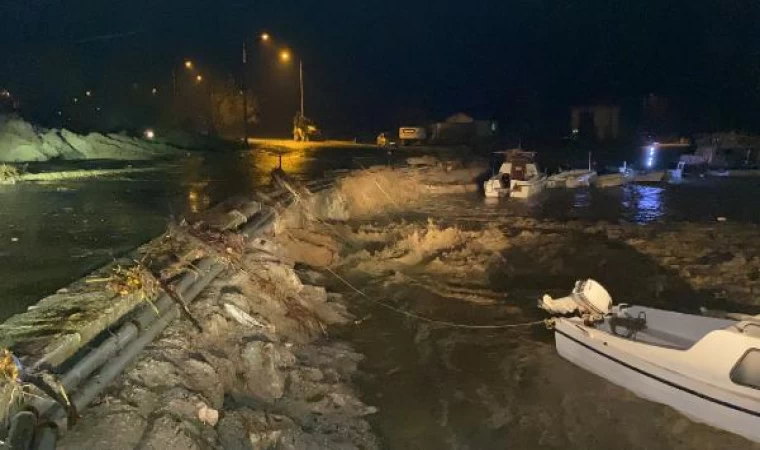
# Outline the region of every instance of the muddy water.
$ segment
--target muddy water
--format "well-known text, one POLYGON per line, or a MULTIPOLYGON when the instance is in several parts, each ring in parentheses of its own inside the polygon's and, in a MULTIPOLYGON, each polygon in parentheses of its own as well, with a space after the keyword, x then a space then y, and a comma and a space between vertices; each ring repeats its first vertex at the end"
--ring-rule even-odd
MULTIPOLYGON (((534 306, 541 294, 566 294, 577 278, 592 277, 601 281, 618 301, 693 310, 711 300, 707 294, 694 291, 689 284, 651 259, 619 241, 580 232, 577 227, 561 230, 568 218, 595 226, 599 220, 637 222, 657 233, 658 227, 675 228, 686 217, 693 222, 714 222, 717 215, 727 215, 730 220, 754 222, 756 212, 727 202, 728 193, 710 191, 708 185, 685 188, 705 192, 701 202, 683 198, 664 187, 632 186, 609 193, 589 191, 551 193, 541 204, 486 204, 482 199, 466 196, 434 199, 401 218, 382 218, 371 227, 374 237, 364 244, 370 256, 349 257, 341 273, 368 296, 425 317, 465 324, 501 324, 530 322, 544 317, 534 306), (438 242, 421 239, 417 249, 403 239, 416 229, 421 234, 430 233, 429 218, 437 222, 441 230, 456 226, 473 234, 451 239, 440 232, 438 242), (488 228, 501 232, 506 243, 490 255, 473 245, 488 238, 482 232, 488 228), (552 231, 528 230, 514 224, 509 215, 532 216, 552 225, 552 231)), ((336 280, 333 287, 352 297, 359 323, 343 332, 366 357, 361 384, 365 402, 380 408, 371 421, 387 449, 483 449, 487 448, 548 449, 719 449, 760 448, 742 438, 693 422, 668 407, 648 402, 565 361, 556 354, 552 333, 540 326, 506 330, 467 330, 429 324, 385 309, 355 294, 336 280)), ((728 186, 758 189, 756 182, 728 186)), ((354 223, 355 231, 368 226, 354 223)))
MULTIPOLYGON (((302 179, 321 179, 335 169, 353 169, 389 161, 386 153, 374 148, 323 148, 303 149, 279 155, 266 149, 215 154, 191 153, 181 159, 157 162, 119 162, 97 161, 40 163, 30 165, 27 170, 35 172, 123 168, 125 164, 143 168, 153 167, 154 171, 132 175, 9 185, 0 185, 0 320, 7 318, 87 273, 161 233, 170 219, 189 216, 234 195, 247 194, 270 182, 270 172, 280 164, 292 176, 302 179)), ((394 159, 403 159, 403 153, 394 159)))

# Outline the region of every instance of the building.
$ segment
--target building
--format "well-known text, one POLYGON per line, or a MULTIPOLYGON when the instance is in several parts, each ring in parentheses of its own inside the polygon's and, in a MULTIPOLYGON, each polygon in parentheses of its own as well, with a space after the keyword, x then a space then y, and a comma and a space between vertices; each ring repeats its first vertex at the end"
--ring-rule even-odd
POLYGON ((734 132, 720 133, 704 134, 696 137, 696 141, 697 149, 695 153, 703 158, 710 167, 731 168, 743 168, 741 167, 754 168, 760 166, 760 136, 741 134, 734 132))
POLYGON ((466 114, 460 112, 448 117, 445 121, 432 124, 431 129, 430 138, 431 142, 451 145, 454 144, 469 144, 490 139, 496 136, 498 131, 498 123, 493 120, 476 120, 466 114))
POLYGON ((598 141, 604 141, 617 140, 620 135, 620 113, 621 109, 619 105, 588 105, 586 106, 578 106, 571 108, 571 126, 573 135, 580 135, 581 137, 594 138, 598 141))

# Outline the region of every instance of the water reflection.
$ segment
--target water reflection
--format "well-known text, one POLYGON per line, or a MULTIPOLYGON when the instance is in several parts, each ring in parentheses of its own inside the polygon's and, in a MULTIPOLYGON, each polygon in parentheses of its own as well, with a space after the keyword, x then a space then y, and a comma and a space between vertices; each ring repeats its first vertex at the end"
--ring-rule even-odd
POLYGON ((188 207, 189 211, 196 214, 208 208, 211 203, 211 197, 207 191, 208 181, 193 183, 190 185, 187 197, 188 207))
POLYGON ((665 213, 663 198, 664 188, 655 186, 637 185, 635 184, 624 187, 623 192, 622 204, 625 210, 625 215, 627 219, 635 223, 644 224, 653 222, 663 217, 665 213))
POLYGON ((590 193, 588 189, 574 189, 573 206, 575 208, 588 208, 591 203, 591 197, 590 193))

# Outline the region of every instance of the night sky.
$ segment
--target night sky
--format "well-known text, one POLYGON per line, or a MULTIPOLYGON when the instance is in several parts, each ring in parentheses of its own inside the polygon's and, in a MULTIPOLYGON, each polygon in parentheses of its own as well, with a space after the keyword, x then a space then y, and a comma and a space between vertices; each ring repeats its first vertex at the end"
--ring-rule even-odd
POLYGON ((17 92, 36 114, 91 86, 106 92, 131 81, 169 85, 171 68, 190 56, 212 74, 238 74, 241 41, 251 41, 252 89, 262 100, 263 130, 296 111, 297 99, 296 69, 276 66, 270 53, 253 42, 263 29, 269 32, 305 61, 307 114, 339 133, 360 133, 389 128, 404 120, 438 120, 460 110, 482 118, 499 118, 505 127, 566 121, 568 105, 598 102, 633 102, 650 93, 667 98, 682 119, 678 125, 693 130, 727 127, 760 130, 760 5, 756 0, 700 0, 574 1, 567 0, 475 1, 348 1, 302 2, 235 0, 0 0, 0 83, 17 92))

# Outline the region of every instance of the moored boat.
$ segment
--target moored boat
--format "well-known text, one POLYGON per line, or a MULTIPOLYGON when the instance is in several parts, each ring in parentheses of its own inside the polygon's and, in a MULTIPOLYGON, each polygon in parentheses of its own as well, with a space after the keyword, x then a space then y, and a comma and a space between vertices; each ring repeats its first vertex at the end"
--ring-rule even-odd
POLYGON ((613 173, 611 174, 599 175, 594 179, 592 183, 595 187, 600 188, 604 188, 620 186, 626 184, 630 183, 632 179, 631 175, 627 173, 613 173))
POLYGON ((552 175, 547 178, 546 186, 550 188, 573 188, 590 186, 597 176, 597 172, 584 169, 579 169, 577 170, 569 170, 552 175))
POLYGON ((498 173, 485 182, 484 189, 486 197, 494 198, 498 197, 529 198, 541 192, 546 187, 547 176, 540 172, 535 161, 535 152, 528 152, 516 149, 500 153, 505 154, 505 161, 501 165, 498 173))
POLYGON ((691 418, 760 442, 760 319, 751 316, 741 320, 705 317, 639 306, 618 305, 614 307, 606 290, 593 280, 578 282, 571 296, 556 300, 546 296, 540 302, 541 307, 555 313, 580 312, 581 317, 560 317, 555 320, 556 349, 561 356, 579 366, 629 390, 644 398, 671 406, 691 418))
POLYGON ((634 176, 634 182, 641 183, 657 183, 662 182, 665 178, 665 171, 649 171, 647 172, 637 172, 634 176))

